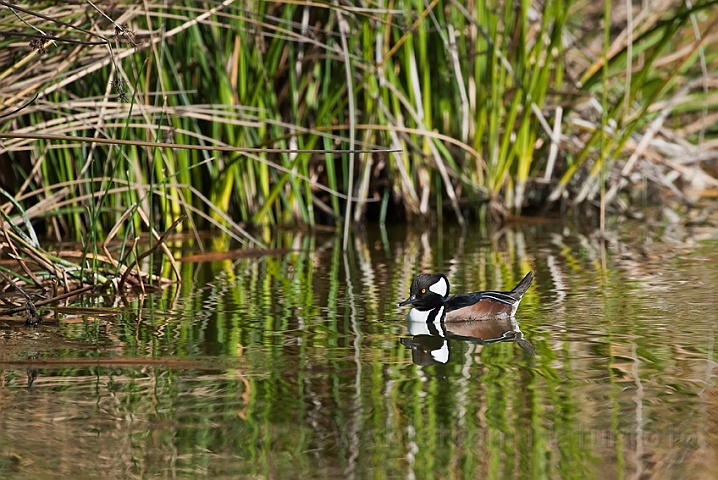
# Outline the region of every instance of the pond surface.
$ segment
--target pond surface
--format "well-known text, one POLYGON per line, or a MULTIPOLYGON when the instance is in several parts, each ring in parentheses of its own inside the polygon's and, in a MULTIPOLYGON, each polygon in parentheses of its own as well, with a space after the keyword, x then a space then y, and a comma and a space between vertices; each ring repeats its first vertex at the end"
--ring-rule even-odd
POLYGON ((665 238, 665 230, 640 225, 622 229, 626 237, 604 243, 560 225, 520 226, 486 235, 470 234, 445 226, 424 234, 397 229, 356 234, 346 255, 341 252, 341 238, 283 232, 272 246, 293 251, 257 258, 182 264, 183 283, 158 293, 118 300, 101 297, 83 299, 84 310, 58 310, 37 329, 4 324, 0 330, 0 477, 17 478, 371 478, 713 478, 718 468, 718 393, 713 354, 718 313, 718 241, 709 234, 665 238), (514 320, 455 327, 453 333, 407 324, 407 309, 396 305, 408 296, 411 280, 417 272, 445 271, 454 293, 491 289, 510 290, 530 269, 535 272, 534 284, 525 295, 514 320))

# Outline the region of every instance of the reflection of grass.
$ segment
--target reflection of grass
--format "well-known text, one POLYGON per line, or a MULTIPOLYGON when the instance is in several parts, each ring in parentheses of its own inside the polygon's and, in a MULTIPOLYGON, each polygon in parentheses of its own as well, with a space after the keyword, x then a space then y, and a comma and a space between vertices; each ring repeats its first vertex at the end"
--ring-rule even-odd
MULTIPOLYGON (((386 248, 377 248, 373 241, 381 237, 371 232, 365 242, 358 238, 344 256, 338 238, 322 243, 307 235, 288 236, 271 247, 298 249, 283 256, 199 265, 187 263, 176 301, 174 292, 135 298, 126 307, 139 316, 123 314, 97 331, 92 323, 63 326, 63 333, 99 344, 112 337, 113 349, 98 354, 158 359, 139 368, 97 366, 63 367, 41 372, 35 388, 61 391, 65 402, 98 401, 102 414, 116 420, 117 432, 132 431, 132 444, 124 446, 133 466, 145 472, 161 471, 175 458, 179 471, 239 472, 270 477, 316 476, 328 471, 339 478, 355 471, 360 478, 379 469, 391 477, 404 475, 408 468, 416 472, 479 472, 497 478, 515 473, 514 465, 533 465, 533 443, 548 414, 542 412, 528 425, 525 416, 545 402, 544 383, 557 384, 559 378, 539 381, 528 373, 520 347, 508 344, 485 347, 483 351, 457 341, 450 365, 421 369, 411 364, 411 354, 397 341, 406 331, 395 301, 405 296, 417 264, 434 271, 456 263, 459 258, 480 258, 487 286, 511 283, 533 259, 516 251, 514 240, 504 243, 502 256, 471 243, 461 251, 449 251, 430 238, 423 245, 412 239, 387 238, 386 248), (167 366, 157 363, 168 357, 197 360, 197 366, 167 366)), ((534 290, 523 299, 528 309, 538 301, 534 290)), ((124 436, 102 436, 110 449, 124 436)), ((540 357, 534 360, 542 370, 553 368, 540 357)), ((548 465, 536 463, 539 475, 551 471, 548 465)))
MULTIPOLYGON (((270 478, 367 477, 379 472, 388 477, 491 477, 583 478, 632 469, 633 428, 637 407, 636 381, 643 382, 645 418, 656 430, 679 420, 694 428, 693 412, 704 413, 706 400, 690 389, 703 382, 705 352, 673 346, 651 321, 640 322, 640 297, 617 280, 621 273, 606 274, 595 268, 599 242, 531 227, 485 236, 462 236, 445 226, 439 232, 363 232, 343 254, 339 237, 323 238, 297 233, 276 237, 270 247, 293 249, 282 257, 246 258, 203 264, 183 263, 182 282, 162 293, 129 298, 116 318, 106 322, 60 323, 59 334, 96 347, 80 350, 75 346, 51 356, 83 357, 76 365, 41 368, 29 403, 24 370, 2 365, 3 406, 10 395, 13 407, 3 411, 0 450, 11 444, 38 470, 60 472, 75 479, 78 470, 101 471, 109 460, 95 451, 122 452, 110 457, 113 469, 137 476, 161 475, 172 469, 187 476, 211 474, 213 478, 241 474, 270 478), (410 352, 397 341, 407 333, 403 317, 395 302, 406 297, 410 280, 417 271, 445 271, 457 292, 511 285, 529 268, 536 272, 536 284, 524 296, 517 319, 537 350, 537 356, 528 357, 512 342, 479 347, 453 340, 449 364, 422 368, 412 364, 410 352), (661 410, 655 407, 670 376, 670 399, 661 410), (144 364, 139 369, 111 363, 116 356, 144 364), (50 454, 71 456, 72 461, 40 462, 50 454), (98 366, 87 365, 94 356, 106 359, 98 366), (568 298, 556 296, 559 279, 568 298), (162 364, 165 358, 193 363, 162 364)), ((704 262, 693 268, 706 274, 704 262)), ((712 261, 713 250, 700 253, 712 261)), ((675 329, 691 328, 683 322, 675 329)))

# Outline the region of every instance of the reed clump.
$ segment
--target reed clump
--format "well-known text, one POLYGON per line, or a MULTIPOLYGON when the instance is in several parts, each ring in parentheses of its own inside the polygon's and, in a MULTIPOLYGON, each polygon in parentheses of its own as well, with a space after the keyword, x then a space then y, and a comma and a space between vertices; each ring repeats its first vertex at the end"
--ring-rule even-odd
POLYGON ((602 211, 627 211, 658 193, 674 195, 690 203, 718 192, 718 135, 716 1, 668 1, 647 6, 565 0, 544 3, 514 2, 405 1, 380 6, 350 3, 274 2, 86 2, 0 2, 0 163, 0 185, 14 201, 0 206, 10 220, 25 212, 43 235, 101 241, 116 227, 116 234, 167 229, 182 213, 188 216, 177 229, 219 228, 243 242, 263 244, 245 231, 245 225, 317 224, 454 218, 459 221, 489 213, 499 216, 601 204, 602 211))
POLYGON ((139 236, 128 241, 127 237, 118 242, 114 238, 118 229, 113 229, 101 244, 101 252, 97 249, 99 242, 86 242, 78 247, 48 248, 41 245, 36 232, 26 212, 18 205, 20 222, 16 222, 0 211, 0 254, 3 258, 0 264, 0 288, 3 298, 3 306, 0 310, 0 317, 10 314, 22 313, 21 319, 28 325, 37 325, 42 320, 38 308, 84 294, 95 293, 110 293, 123 296, 131 288, 141 291, 181 280, 179 269, 165 242, 166 238, 185 217, 179 217, 162 236, 153 231, 154 237, 149 242, 139 236), (142 261, 156 253, 165 253, 175 278, 167 278, 141 269, 142 261))

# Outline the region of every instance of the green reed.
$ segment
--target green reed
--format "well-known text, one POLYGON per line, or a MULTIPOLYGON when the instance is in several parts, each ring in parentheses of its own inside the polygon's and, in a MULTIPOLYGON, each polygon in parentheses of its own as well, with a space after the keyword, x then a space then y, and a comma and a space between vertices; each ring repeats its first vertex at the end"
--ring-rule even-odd
MULTIPOLYGON (((129 219, 137 230, 168 225, 184 211, 191 216, 181 228, 232 227, 226 219, 260 225, 342 223, 346 194, 355 197, 354 222, 373 212, 373 218, 462 218, 466 212, 481 215, 487 200, 500 211, 519 213, 525 205, 542 206, 570 194, 576 201, 589 200, 599 172, 630 156, 629 139, 644 132, 657 114, 654 107, 676 95, 682 85, 701 76, 700 61, 710 69, 716 60, 710 21, 698 16, 715 8, 715 1, 666 9, 663 16, 635 26, 630 46, 605 52, 607 75, 601 74, 603 63, 581 57, 592 39, 601 37, 601 29, 580 31, 582 16, 590 14, 567 0, 537 6, 526 0, 516 3, 492 1, 467 7, 460 1, 429 2, 414 0, 392 4, 393 10, 340 8, 351 32, 346 41, 352 64, 358 149, 399 148, 401 152, 357 155, 354 192, 349 192, 349 153, 277 153, 269 150, 347 150, 349 142, 348 90, 336 7, 265 1, 219 7, 211 14, 197 10, 195 1, 153 5, 152 17, 137 8, 126 24, 136 33, 136 49, 122 36, 110 38, 111 58, 106 46, 54 44, 42 56, 3 42, 16 55, 0 67, 0 99, 7 110, 34 91, 42 94, 43 106, 34 104, 2 121, 2 132, 24 131, 185 144, 260 148, 251 154, 161 148, 16 141, 2 151, 19 163, 18 148, 32 148, 32 165, 39 164, 39 176, 30 178, 28 168, 14 168, 14 176, 36 188, 102 178, 106 194, 99 194, 95 180, 68 187, 66 208, 47 211, 60 219, 47 230, 81 239, 90 230, 104 236, 132 206, 140 206, 148 221, 136 215, 129 219), (547 173, 549 133, 560 105, 563 109, 560 146, 555 168, 547 173), (589 126, 577 126, 591 97, 603 106, 607 128, 589 118, 589 126), (54 79, 36 77, 34 72, 56 65, 59 73, 54 79), (693 52, 671 62, 666 57, 686 44, 693 52), (13 86, 22 80, 34 86, 21 92, 13 86), (166 31, 164 42, 144 32, 166 31), (112 191, 113 181, 128 185, 124 191, 112 191), (95 203, 90 209, 79 199, 89 195, 95 203), (703 37, 694 42, 692 20, 703 37), (581 32, 581 41, 567 42, 581 32)), ((31 7, 49 18, 116 28, 87 5, 79 4, 60 11, 49 3, 31 7)), ((699 93, 697 85, 675 108, 682 119, 694 121, 713 109, 709 90, 699 93)), ((59 30, 68 38, 85 40, 84 32, 24 13, 27 22, 39 28, 59 30)), ((4 16, 0 28, 22 31, 29 28, 14 16, 4 16)), ((703 128, 700 139, 715 133, 703 128)))

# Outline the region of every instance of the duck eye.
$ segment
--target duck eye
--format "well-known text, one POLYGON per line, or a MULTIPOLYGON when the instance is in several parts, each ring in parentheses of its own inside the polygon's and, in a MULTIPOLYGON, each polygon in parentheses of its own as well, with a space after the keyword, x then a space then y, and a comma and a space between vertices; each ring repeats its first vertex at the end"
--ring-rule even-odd
POLYGON ((421 291, 422 294, 425 294, 426 293, 426 289, 424 287, 421 291))

